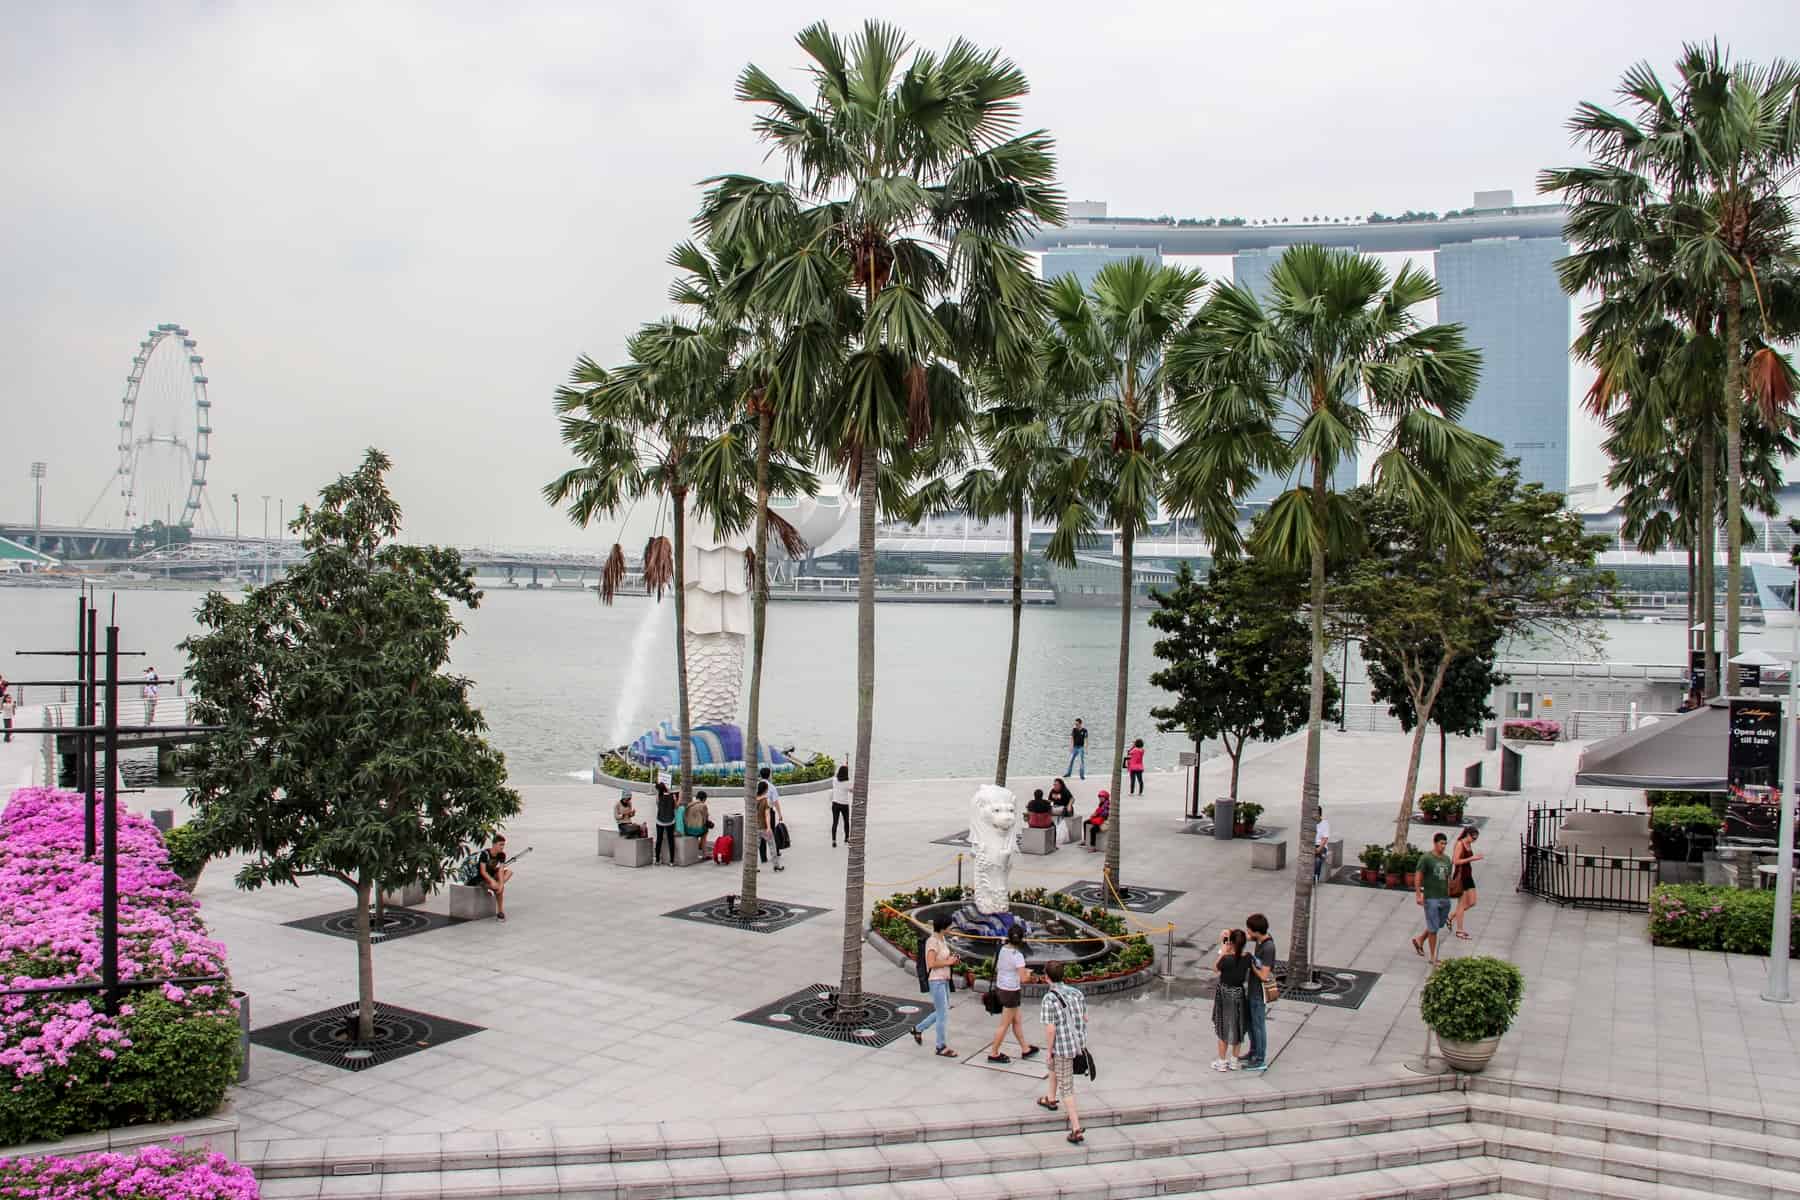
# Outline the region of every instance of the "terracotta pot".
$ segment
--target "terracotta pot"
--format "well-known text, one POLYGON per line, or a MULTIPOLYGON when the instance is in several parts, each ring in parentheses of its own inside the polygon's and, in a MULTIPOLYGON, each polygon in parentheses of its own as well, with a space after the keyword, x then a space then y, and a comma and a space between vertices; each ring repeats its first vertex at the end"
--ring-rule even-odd
POLYGON ((1234 822, 1233 830, 1234 836, 1250 836, 1254 831, 1254 823, 1238 823, 1234 822))
POLYGON ((1405 876, 1405 885, 1409 890, 1418 886, 1419 871, 1408 872, 1405 876))
POLYGON ((1468 1042, 1445 1038, 1440 1035, 1437 1040, 1442 1057, 1456 1070, 1474 1073, 1482 1071, 1494 1057, 1501 1039, 1499 1036, 1468 1042))
POLYGON ((1397 873, 1387 873, 1385 877, 1386 885, 1391 888, 1399 888, 1402 883, 1402 876, 1397 873))
POLYGON ((1381 881, 1381 874, 1379 870, 1365 867, 1360 870, 1361 881, 1365 883, 1376 883, 1381 881))

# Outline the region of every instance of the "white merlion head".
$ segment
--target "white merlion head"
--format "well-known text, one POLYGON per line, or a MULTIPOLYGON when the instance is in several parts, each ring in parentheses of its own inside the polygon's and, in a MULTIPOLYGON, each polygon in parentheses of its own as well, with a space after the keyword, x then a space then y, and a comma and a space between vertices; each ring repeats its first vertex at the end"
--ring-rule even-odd
POLYGON ((997 785, 985 784, 977 788, 972 801, 971 836, 979 844, 1008 845, 1018 832, 1019 817, 1013 791, 997 785))

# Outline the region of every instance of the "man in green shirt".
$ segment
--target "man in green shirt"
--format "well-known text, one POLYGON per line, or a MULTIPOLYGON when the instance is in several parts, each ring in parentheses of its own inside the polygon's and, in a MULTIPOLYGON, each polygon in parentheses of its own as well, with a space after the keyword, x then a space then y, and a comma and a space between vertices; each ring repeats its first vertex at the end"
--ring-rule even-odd
POLYGON ((1438 933, 1448 921, 1452 906, 1449 889, 1453 863, 1446 853, 1447 835, 1440 832, 1434 836, 1431 853, 1421 858, 1417 875, 1416 898, 1424 910, 1426 925, 1425 933, 1411 939, 1414 950, 1422 957, 1426 956, 1425 943, 1430 947, 1429 961, 1434 968, 1438 963, 1438 933))

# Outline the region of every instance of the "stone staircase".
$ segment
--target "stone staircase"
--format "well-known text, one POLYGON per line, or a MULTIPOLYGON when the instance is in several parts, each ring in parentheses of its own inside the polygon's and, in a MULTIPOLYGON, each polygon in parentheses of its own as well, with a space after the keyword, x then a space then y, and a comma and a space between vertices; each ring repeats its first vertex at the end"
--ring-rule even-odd
POLYGON ((1070 1146, 1062 1117, 1035 1109, 1022 1091, 1019 1111, 998 1112, 991 1105, 949 1104, 929 1108, 490 1134, 467 1133, 246 1144, 242 1156, 258 1172, 265 1200, 324 1197, 442 1200, 483 1197, 576 1197, 630 1200, 726 1195, 751 1199, 816 1193, 845 1198, 931 1198, 1213 1196, 1245 1200, 1440 1200, 1468 1196, 1629 1199, 1729 1196, 1800 1199, 1800 1113, 1782 1117, 1554 1089, 1491 1078, 1397 1074, 1364 1083, 1288 1091, 1248 1088, 1238 1096, 1161 1098, 1085 1112, 1086 1142, 1070 1146))

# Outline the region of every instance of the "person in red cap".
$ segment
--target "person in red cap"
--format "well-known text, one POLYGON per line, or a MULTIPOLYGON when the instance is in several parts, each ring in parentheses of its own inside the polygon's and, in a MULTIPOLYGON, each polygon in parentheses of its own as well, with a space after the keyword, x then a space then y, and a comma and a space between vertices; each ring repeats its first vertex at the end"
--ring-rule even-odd
POLYGON ((1107 822, 1110 808, 1110 793, 1102 789, 1098 794, 1098 804, 1086 823, 1086 837, 1087 847, 1090 852, 1098 852, 1098 839, 1107 822))

